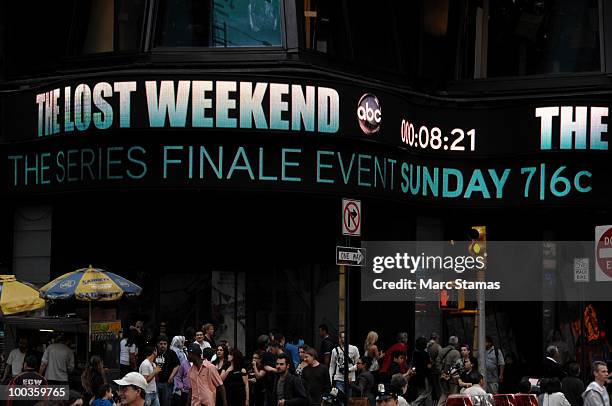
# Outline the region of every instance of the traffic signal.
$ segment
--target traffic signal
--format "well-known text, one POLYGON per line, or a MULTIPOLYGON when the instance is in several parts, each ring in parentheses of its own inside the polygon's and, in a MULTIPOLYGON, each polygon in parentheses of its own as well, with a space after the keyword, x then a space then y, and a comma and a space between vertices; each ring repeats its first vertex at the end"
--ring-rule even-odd
POLYGON ((470 256, 486 256, 486 226, 473 226, 471 229, 469 234, 470 242, 468 249, 470 256))
POLYGON ((457 310, 458 308, 457 296, 457 292, 453 289, 441 289, 439 292, 439 306, 440 310, 457 310))

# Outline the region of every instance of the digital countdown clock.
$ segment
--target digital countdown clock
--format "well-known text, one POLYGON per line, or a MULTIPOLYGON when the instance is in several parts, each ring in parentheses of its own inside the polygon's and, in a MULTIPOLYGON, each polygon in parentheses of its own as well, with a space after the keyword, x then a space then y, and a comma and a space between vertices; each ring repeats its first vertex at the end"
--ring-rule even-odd
POLYGON ((401 141, 405 146, 416 149, 438 151, 438 150, 464 152, 466 151, 473 152, 476 150, 476 129, 471 129, 467 130, 459 128, 454 128, 447 133, 443 132, 439 127, 435 126, 431 127, 424 125, 416 126, 411 122, 402 118, 401 127, 401 141))

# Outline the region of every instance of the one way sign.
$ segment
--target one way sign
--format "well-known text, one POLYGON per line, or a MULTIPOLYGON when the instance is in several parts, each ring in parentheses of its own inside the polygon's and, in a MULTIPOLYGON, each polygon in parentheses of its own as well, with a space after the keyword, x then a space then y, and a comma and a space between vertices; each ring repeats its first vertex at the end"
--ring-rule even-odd
POLYGON ((336 246, 336 265, 361 266, 365 263, 366 251, 364 248, 346 247, 336 246))

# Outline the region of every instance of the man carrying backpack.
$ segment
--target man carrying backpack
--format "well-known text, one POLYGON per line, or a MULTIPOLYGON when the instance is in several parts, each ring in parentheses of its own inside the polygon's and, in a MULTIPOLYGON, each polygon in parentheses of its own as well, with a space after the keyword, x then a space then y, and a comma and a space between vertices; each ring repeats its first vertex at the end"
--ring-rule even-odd
POLYGON ((461 356, 458 350, 459 340, 457 336, 451 336, 449 339, 449 345, 439 351, 433 367, 434 374, 432 374, 432 379, 439 379, 440 387, 440 395, 438 401, 437 406, 445 406, 447 398, 451 394, 456 394, 460 392, 456 380, 456 374, 452 374, 452 369, 460 359, 461 356))
POLYGON ((499 387, 499 383, 503 382, 505 361, 502 352, 493 345, 493 341, 490 336, 486 336, 485 341, 485 346, 486 384, 486 390, 488 393, 497 394, 499 387))

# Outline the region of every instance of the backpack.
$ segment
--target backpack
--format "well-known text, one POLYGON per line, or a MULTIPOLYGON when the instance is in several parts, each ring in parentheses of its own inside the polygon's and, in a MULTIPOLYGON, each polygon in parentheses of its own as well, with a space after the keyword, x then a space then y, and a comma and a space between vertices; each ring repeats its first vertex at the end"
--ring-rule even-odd
POLYGON ((449 353, 455 348, 449 347, 446 348, 441 350, 432 364, 431 373, 438 375, 440 375, 442 372, 444 368, 444 362, 449 353))

